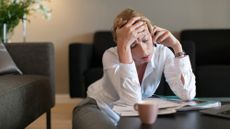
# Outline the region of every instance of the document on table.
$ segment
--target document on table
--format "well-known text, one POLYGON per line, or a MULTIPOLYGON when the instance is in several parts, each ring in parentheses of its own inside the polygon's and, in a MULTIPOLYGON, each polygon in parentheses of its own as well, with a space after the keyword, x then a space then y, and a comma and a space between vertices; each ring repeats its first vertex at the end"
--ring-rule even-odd
MULTIPOLYGON (((148 98, 147 100, 153 101, 153 102, 157 104, 159 109, 158 114, 158 115, 162 115, 176 113, 177 111, 181 111, 196 110, 210 108, 221 106, 221 103, 218 101, 209 101, 196 98, 191 101, 183 101, 179 99, 170 98, 166 97, 162 97, 160 98, 148 98)), ((113 110, 116 112, 121 116, 138 116, 138 112, 135 110, 133 106, 121 105, 114 105, 113 110)))
MULTIPOLYGON (((149 98, 147 99, 155 102, 158 106, 159 110, 158 115, 168 114, 175 113, 177 109, 182 107, 183 105, 184 107, 184 104, 175 102, 168 101, 163 99, 157 98, 149 98)), ((135 110, 133 106, 119 105, 115 105, 113 108, 113 110, 119 114, 121 116, 138 116, 138 112, 135 110)))

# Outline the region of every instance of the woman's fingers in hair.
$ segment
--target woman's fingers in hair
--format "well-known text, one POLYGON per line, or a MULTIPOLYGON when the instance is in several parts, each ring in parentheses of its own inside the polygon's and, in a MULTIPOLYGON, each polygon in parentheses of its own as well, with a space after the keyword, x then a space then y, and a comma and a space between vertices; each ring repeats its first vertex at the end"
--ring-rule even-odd
POLYGON ((142 18, 140 17, 135 17, 131 18, 127 23, 126 26, 131 26, 139 20, 142 18))
POLYGON ((138 33, 138 38, 142 38, 141 39, 145 36, 149 34, 147 33, 149 33, 147 29, 144 29, 142 32, 138 33))
POLYGON ((147 29, 147 25, 146 24, 142 24, 142 25, 136 27, 135 30, 138 34, 139 33, 143 32, 147 29))
POLYGON ((165 32, 167 31, 157 26, 153 26, 152 29, 151 36, 152 34, 152 39, 154 43, 158 42, 162 42, 162 40, 166 37, 165 32))
POLYGON ((157 42, 162 42, 168 38, 169 36, 169 31, 164 31, 164 33, 162 35, 158 37, 157 42))
POLYGON ((126 24, 120 26, 121 29, 123 27, 130 28, 130 31, 136 31, 134 30, 143 31, 143 25, 147 25, 146 24, 145 22, 141 20, 141 17, 135 17, 131 18, 126 24))
POLYGON ((152 34, 152 36, 156 35, 157 30, 156 27, 157 26, 152 26, 151 36, 152 34))

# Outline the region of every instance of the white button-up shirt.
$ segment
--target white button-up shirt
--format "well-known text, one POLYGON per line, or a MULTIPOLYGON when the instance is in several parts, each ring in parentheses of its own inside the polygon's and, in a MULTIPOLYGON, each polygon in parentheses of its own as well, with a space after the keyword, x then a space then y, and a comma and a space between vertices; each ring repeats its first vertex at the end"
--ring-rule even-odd
POLYGON ((87 96, 95 99, 100 109, 107 114, 110 119, 111 119, 116 125, 120 117, 112 110, 112 106, 121 104, 132 105, 138 101, 152 96, 155 92, 160 82, 163 71, 164 72, 166 80, 174 93, 179 97, 184 100, 189 100, 194 98, 196 93, 195 81, 195 77, 192 71, 189 56, 186 56, 182 58, 176 58, 170 49, 162 45, 158 45, 154 49, 153 55, 151 61, 147 65, 141 85, 139 82, 138 76, 135 64, 134 62, 130 64, 124 64, 120 63, 117 51, 117 47, 109 48, 111 49, 106 50, 103 56, 103 66, 104 74, 102 78, 89 86, 87 93, 87 96), (184 79, 184 85, 181 80, 182 75, 184 79))

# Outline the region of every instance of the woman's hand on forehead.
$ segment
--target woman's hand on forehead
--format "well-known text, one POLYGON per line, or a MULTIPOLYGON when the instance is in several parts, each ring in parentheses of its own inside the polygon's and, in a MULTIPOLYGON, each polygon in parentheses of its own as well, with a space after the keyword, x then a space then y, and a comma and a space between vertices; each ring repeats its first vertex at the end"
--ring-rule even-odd
POLYGON ((139 38, 143 38, 146 34, 147 36, 148 29, 147 24, 139 19, 142 19, 139 17, 134 17, 130 19, 123 27, 119 28, 118 27, 116 31, 117 35, 117 38, 118 42, 122 42, 124 43, 125 41, 125 44, 130 45, 136 40, 139 38))
POLYGON ((146 24, 144 27, 144 30, 140 32, 139 33, 137 38, 142 39, 148 36, 151 36, 147 26, 146 24))

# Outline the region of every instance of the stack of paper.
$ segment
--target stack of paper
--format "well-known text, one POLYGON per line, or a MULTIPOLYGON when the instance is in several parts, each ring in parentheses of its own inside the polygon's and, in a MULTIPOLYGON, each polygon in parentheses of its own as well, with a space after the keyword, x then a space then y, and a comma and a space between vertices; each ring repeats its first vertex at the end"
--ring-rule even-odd
POLYGON ((194 110, 205 109, 210 108, 219 107, 221 106, 221 102, 217 101, 208 101, 200 99, 194 99, 194 100, 190 102, 186 102, 188 103, 183 107, 176 110, 179 111, 183 111, 194 110))
MULTIPOLYGON (((191 101, 183 101, 177 98, 165 97, 161 97, 159 98, 148 98, 148 100, 152 101, 158 105, 159 110, 158 115, 163 115, 167 114, 176 113, 176 111, 183 111, 194 110, 210 108, 215 107, 221 106, 221 103, 218 101, 208 101, 200 99, 195 99, 191 101)), ((121 105, 115 105, 113 108, 113 110, 122 116, 138 116, 138 112, 135 110, 133 106, 121 105)))

